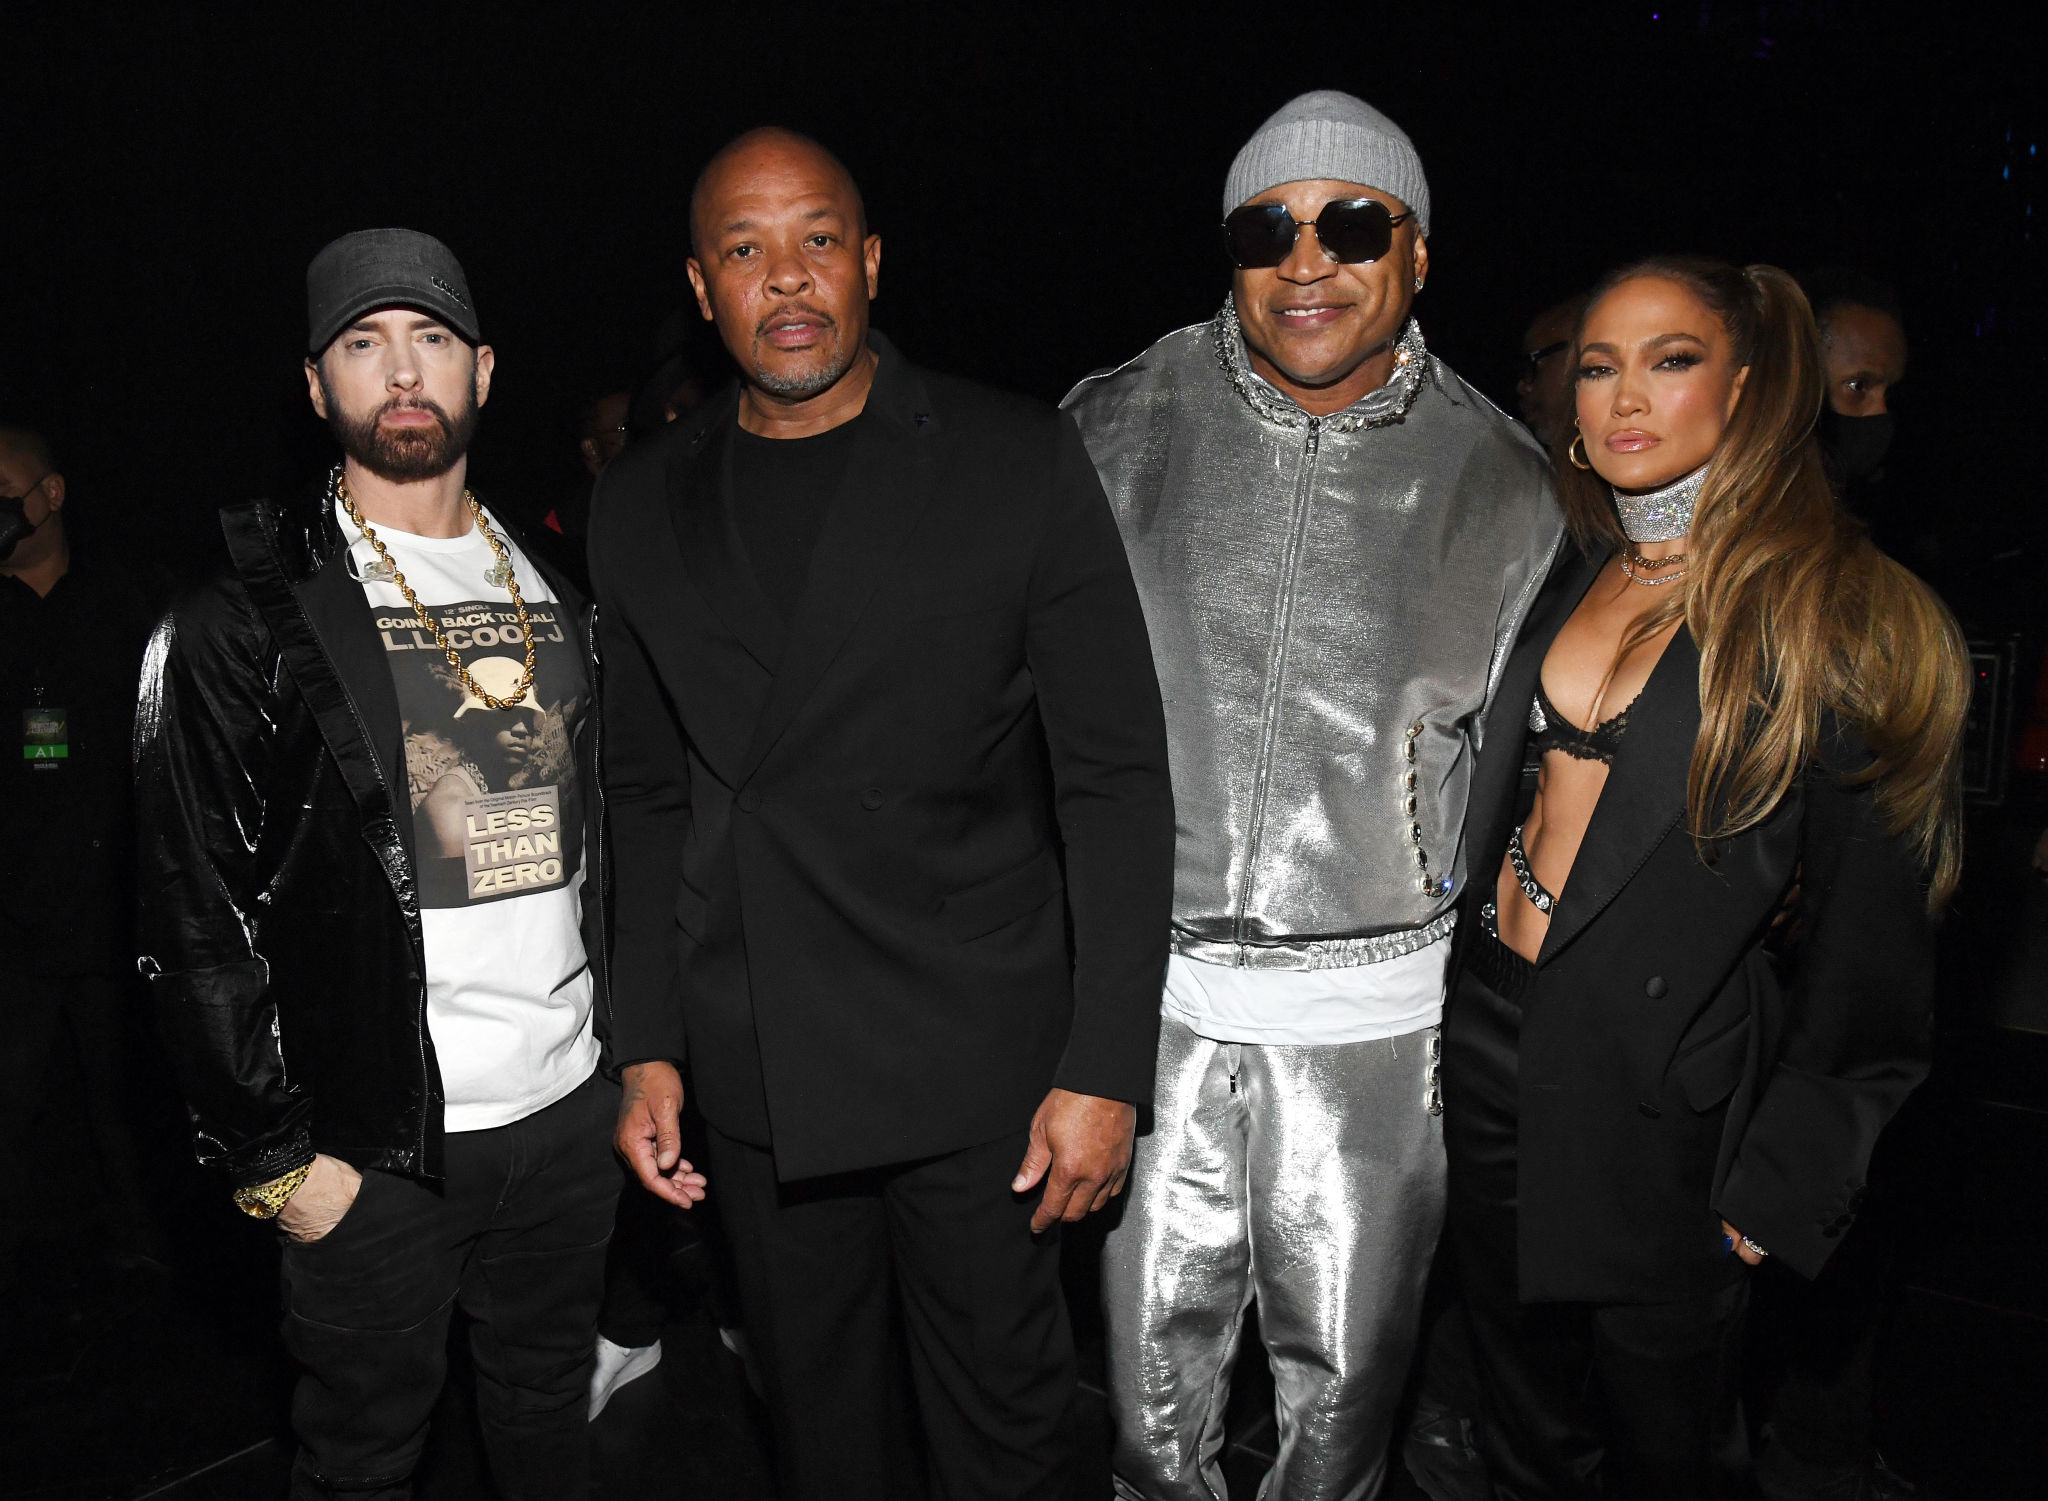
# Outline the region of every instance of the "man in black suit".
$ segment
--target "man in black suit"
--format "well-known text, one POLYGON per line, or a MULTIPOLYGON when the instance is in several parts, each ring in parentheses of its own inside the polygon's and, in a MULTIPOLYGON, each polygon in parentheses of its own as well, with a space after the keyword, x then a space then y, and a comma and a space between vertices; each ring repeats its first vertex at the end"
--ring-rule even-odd
POLYGON ((617 1144, 649 1190, 686 1205, 705 1182, 679 1154, 676 1123, 685 1048, 710 1128, 710 1172, 735 1246, 744 1312, 774 1421, 786 1496, 883 1495, 889 1296, 897 1290, 937 1492, 952 1498, 1056 1494, 1074 1366, 1051 1227, 1101 1208, 1123 1186, 1137 1111, 1151 1093, 1175 839, 1161 705, 1138 600, 1112 517, 1078 433, 1055 411, 914 368, 867 327, 881 259, 854 183, 837 160, 809 139, 770 129, 741 136, 711 161, 693 193, 691 280, 741 371, 741 386, 609 466, 596 501, 591 553, 608 677, 606 765, 617 859, 616 1056, 627 1065, 617 1144))

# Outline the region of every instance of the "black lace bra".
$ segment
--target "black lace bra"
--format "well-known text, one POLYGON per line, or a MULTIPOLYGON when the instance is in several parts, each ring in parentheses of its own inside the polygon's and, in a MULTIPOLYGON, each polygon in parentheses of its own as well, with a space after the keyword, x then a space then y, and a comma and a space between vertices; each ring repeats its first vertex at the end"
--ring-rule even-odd
POLYGON ((1559 712, 1546 693, 1539 675, 1529 715, 1530 750, 1537 757, 1551 750, 1558 750, 1575 759, 1597 761, 1610 764, 1626 730, 1628 717, 1635 701, 1589 730, 1582 730, 1572 724, 1559 712))

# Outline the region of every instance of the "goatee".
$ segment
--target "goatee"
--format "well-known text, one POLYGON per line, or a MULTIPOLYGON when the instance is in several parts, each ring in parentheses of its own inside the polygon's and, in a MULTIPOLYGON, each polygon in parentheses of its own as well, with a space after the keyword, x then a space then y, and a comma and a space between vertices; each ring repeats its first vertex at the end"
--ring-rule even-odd
MULTIPOLYGON (((837 344, 824 352, 825 364, 793 374, 771 369, 761 356, 759 342, 765 339, 778 314, 762 320, 757 327, 753 372, 757 386, 774 396, 791 400, 803 400, 828 389, 846 375, 860 355, 860 347, 837 344)), ((795 309, 836 333, 837 321, 821 310, 803 306, 795 309)))
POLYGON ((349 417, 323 379, 330 428, 346 454, 370 473, 391 483, 409 483, 432 479, 447 473, 466 452, 480 413, 473 385, 460 411, 453 415, 425 396, 393 397, 359 419, 349 417), (386 429, 381 426, 384 415, 401 408, 428 412, 436 420, 428 426, 386 429))

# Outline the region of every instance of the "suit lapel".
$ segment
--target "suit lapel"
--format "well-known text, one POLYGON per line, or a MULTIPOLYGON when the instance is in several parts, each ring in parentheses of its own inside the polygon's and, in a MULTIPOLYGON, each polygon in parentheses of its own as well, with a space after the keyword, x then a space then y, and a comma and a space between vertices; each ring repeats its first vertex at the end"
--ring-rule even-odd
POLYGON ((686 574, 715 613, 726 623, 745 650, 769 674, 775 673, 786 649, 786 629, 747 560, 734 516, 729 473, 732 428, 737 406, 736 389, 720 401, 720 410, 701 428, 696 438, 671 460, 668 475, 672 522, 686 574))
MULTIPOLYGON (((395 689, 361 587, 350 575, 337 531, 310 574, 293 582, 279 552, 277 536, 252 516, 239 513, 225 520, 230 553, 255 606, 262 612, 363 817, 367 831, 388 820, 410 858, 414 841, 409 798, 399 799, 393 790, 402 786, 402 722, 395 689)), ((324 514, 313 522, 322 531, 334 525, 324 514)))
POLYGON ((1539 964, 1553 958, 1614 899, 1684 814, 1689 769, 1700 722, 1698 687, 1699 653, 1683 623, 1665 649, 1631 711, 1624 734, 1538 956, 1539 964))
MULTIPOLYGON (((1522 627, 1486 717, 1470 803, 1468 857, 1497 859, 1505 846, 1519 788, 1530 706, 1541 665, 1556 636, 1584 596, 1605 561, 1605 552, 1590 557, 1573 547, 1564 552, 1522 627)), ((1489 868, 1469 876, 1490 890, 1495 872, 1489 868)))
POLYGON ((769 696, 737 776, 742 785, 761 765, 831 665, 930 498, 938 458, 925 434, 929 419, 909 429, 892 420, 886 408, 876 410, 882 392, 880 377, 862 417, 842 481, 815 545, 804 588, 769 696))

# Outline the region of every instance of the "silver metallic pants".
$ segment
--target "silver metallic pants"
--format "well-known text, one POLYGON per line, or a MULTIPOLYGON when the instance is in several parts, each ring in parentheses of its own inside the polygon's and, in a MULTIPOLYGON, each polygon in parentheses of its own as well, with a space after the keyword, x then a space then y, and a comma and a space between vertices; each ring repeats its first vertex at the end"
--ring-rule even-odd
POLYGON ((1426 1275, 1444 1215, 1445 1164, 1440 1115, 1433 1115, 1435 1027, 1387 1040, 1323 1046, 1273 1046, 1211 1042, 1163 1016, 1153 1132, 1138 1141, 1123 1219, 1107 1239, 1103 1274, 1116 1492, 1129 1501, 1224 1501, 1226 1489, 1220 1465, 1229 1382, 1247 1309, 1254 1301, 1276 1389, 1277 1456, 1260 1501, 1364 1501, 1381 1491, 1395 1407, 1412 1355, 1426 1275))

